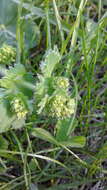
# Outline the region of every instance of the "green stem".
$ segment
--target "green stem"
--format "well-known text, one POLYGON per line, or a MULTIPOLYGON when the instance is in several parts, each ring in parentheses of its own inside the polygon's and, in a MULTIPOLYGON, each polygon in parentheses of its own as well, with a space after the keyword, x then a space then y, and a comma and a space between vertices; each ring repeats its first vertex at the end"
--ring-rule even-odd
POLYGON ((75 112, 71 121, 70 126, 68 130, 67 136, 68 135, 69 136, 71 132, 72 126, 73 126, 76 115, 77 108, 78 102, 78 89, 76 81, 73 74, 71 72, 71 76, 72 76, 75 88, 76 95, 76 99, 75 112))
POLYGON ((84 7, 85 3, 86 5, 87 0, 81 0, 81 1, 78 12, 76 20, 73 34, 71 42, 71 49, 75 47, 77 40, 78 31, 80 23, 81 15, 83 11, 84 7))
POLYGON ((21 0, 21 2, 18 6, 18 11, 17 24, 16 36, 17 44, 17 63, 20 63, 21 61, 21 28, 20 30, 21 26, 21 18, 22 8, 23 0, 21 0))
POLYGON ((46 0, 46 15, 47 29, 47 39, 46 44, 47 42, 46 46, 47 44, 47 49, 51 49, 51 37, 50 28, 49 15, 49 0, 46 0))
POLYGON ((57 8, 56 2, 57 1, 53 0, 53 5, 55 13, 57 23, 60 34, 61 40, 63 45, 64 37, 64 36, 61 24, 60 20, 60 16, 57 8))

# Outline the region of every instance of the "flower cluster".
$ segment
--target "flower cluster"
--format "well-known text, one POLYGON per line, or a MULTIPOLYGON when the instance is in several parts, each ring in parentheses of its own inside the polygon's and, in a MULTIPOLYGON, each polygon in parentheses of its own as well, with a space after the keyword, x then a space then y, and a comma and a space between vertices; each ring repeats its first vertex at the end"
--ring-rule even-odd
POLYGON ((58 119, 63 119, 68 118, 74 113, 75 109, 75 101, 74 99, 70 97, 69 90, 70 86, 69 79, 66 77, 60 76, 62 77, 52 77, 54 76, 47 78, 42 78, 38 84, 37 88, 36 89, 36 95, 37 109, 37 113, 40 114, 42 113, 45 116, 47 116, 58 119))
POLYGON ((72 115, 70 114, 73 114, 75 110, 75 100, 70 98, 71 97, 67 97, 63 95, 59 94, 60 95, 56 95, 51 98, 47 104, 47 110, 50 112, 48 113, 49 115, 50 116, 54 118, 63 119, 68 118, 72 115))
POLYGON ((25 106, 25 105, 21 99, 22 98, 16 98, 10 103, 12 103, 12 107, 16 114, 18 119, 24 118, 28 112, 28 111, 25 106))
POLYGON ((42 74, 39 78, 39 81, 36 86, 35 91, 35 100, 36 110, 37 114, 42 114, 45 116, 54 118, 59 119, 63 119, 71 117, 71 114, 73 114, 75 110, 75 101, 70 95, 70 87, 69 78, 62 76, 57 76, 53 75, 53 72, 57 65, 61 59, 61 56, 56 46, 55 46, 53 50, 49 50, 46 52, 44 61, 42 61, 41 66, 40 64, 42 74))
POLYGON ((64 77, 56 77, 55 80, 55 86, 59 88, 66 89, 70 88, 69 87, 69 82, 68 78, 64 77))
POLYGON ((0 63, 3 64, 8 64, 14 62, 16 57, 16 53, 15 48, 14 48, 11 46, 4 44, 3 47, 0 48, 0 63))

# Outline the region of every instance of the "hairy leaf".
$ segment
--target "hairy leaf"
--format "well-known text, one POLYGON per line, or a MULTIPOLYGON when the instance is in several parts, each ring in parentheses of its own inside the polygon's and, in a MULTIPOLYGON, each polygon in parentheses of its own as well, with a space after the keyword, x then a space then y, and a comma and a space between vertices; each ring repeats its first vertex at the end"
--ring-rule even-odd
POLYGON ((33 129, 32 135, 46 141, 51 142, 49 143, 57 144, 57 142, 53 136, 47 131, 44 129, 40 128, 37 128, 33 129))
POLYGON ((86 142, 86 138, 82 136, 75 136, 73 137, 72 137, 66 141, 63 141, 59 143, 63 145, 65 146, 68 146, 77 148, 81 148, 84 147, 86 142))
POLYGON ((53 50, 49 49, 51 50, 48 50, 45 56, 45 60, 41 63, 41 68, 42 72, 44 75, 44 77, 50 77, 56 65, 60 60, 61 59, 61 55, 60 55, 58 50, 56 46, 55 46, 53 50))
MULTIPOLYGON (((64 141, 68 139, 68 132, 72 122, 72 118, 68 118, 68 119, 59 120, 57 123, 56 128, 56 139, 59 141, 64 141)), ((73 132, 76 126, 76 122, 75 122, 71 129, 70 134, 73 132)))

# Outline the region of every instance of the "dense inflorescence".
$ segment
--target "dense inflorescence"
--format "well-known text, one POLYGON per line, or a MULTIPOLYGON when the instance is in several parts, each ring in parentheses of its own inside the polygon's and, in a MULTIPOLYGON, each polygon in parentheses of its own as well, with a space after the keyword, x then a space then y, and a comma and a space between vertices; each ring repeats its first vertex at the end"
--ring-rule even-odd
POLYGON ((18 119, 25 118, 27 113, 28 113, 28 110, 27 110, 25 105, 23 101, 22 102, 21 98, 17 98, 19 97, 15 98, 14 99, 11 103, 13 111, 15 111, 16 114, 18 119))
POLYGON ((68 78, 64 77, 56 77, 55 80, 55 87, 61 88, 64 89, 68 89, 69 85, 69 81, 68 78))
POLYGON ((48 113, 51 117, 61 119, 69 118, 74 112, 75 108, 74 110, 75 106, 75 102, 74 99, 72 99, 69 97, 64 96, 60 94, 58 94, 54 96, 48 101, 47 106, 48 113))
POLYGON ((3 47, 0 48, 0 64, 5 64, 5 65, 10 63, 15 62, 16 56, 16 52, 15 48, 14 48, 11 46, 4 44, 3 47))
POLYGON ((38 107, 38 114, 44 113, 42 114, 53 118, 59 119, 63 119, 68 118, 74 113, 75 109, 75 101, 72 97, 71 99, 69 91, 70 86, 69 79, 65 77, 51 77, 49 78, 48 79, 48 83, 47 81, 46 83, 47 79, 45 79, 38 83, 40 88, 39 89, 39 94, 38 91, 37 93, 38 89, 37 87, 36 96, 37 99, 37 94, 41 97, 37 107, 38 107), (45 88, 43 88, 45 83, 45 88))

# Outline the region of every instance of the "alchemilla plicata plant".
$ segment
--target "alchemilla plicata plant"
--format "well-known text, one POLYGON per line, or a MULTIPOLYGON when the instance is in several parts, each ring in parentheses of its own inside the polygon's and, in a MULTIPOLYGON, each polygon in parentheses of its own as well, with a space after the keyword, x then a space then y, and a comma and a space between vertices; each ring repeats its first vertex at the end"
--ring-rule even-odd
POLYGON ((106 169, 107 161, 107 141, 106 129, 107 113, 106 109, 107 95, 107 58, 106 54, 107 50, 107 5, 106 0, 94 0, 90 1, 84 0, 79 1, 65 0, 67 1, 45 0, 1 0, 0 3, 0 190, 61 190, 107 190, 107 173, 106 169))

